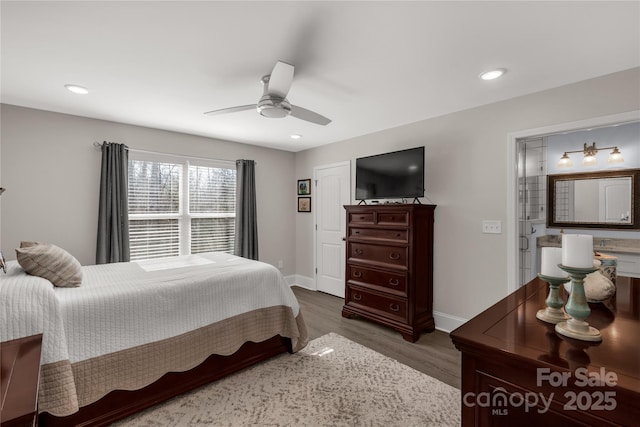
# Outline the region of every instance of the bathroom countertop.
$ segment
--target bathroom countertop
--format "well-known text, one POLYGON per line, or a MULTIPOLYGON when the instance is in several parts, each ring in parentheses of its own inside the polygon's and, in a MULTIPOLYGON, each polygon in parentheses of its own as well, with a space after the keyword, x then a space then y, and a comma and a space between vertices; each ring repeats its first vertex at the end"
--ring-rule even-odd
MULTIPOLYGON (((606 253, 617 253, 640 254, 640 239, 605 238, 598 237, 594 237, 593 242, 594 251, 606 253)), ((561 247, 560 235, 546 235, 537 237, 537 247, 561 247)))

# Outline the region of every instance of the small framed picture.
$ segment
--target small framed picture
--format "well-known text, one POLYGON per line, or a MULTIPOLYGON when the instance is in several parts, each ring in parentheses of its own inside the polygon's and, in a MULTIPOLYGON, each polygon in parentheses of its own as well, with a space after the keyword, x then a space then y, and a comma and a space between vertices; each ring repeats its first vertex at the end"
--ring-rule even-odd
POLYGON ((311 212, 311 197, 298 197, 298 212, 311 212))
POLYGON ((299 195, 310 195, 311 193, 311 179, 305 179, 303 180, 298 180, 297 183, 298 183, 297 188, 298 188, 297 193, 299 195))

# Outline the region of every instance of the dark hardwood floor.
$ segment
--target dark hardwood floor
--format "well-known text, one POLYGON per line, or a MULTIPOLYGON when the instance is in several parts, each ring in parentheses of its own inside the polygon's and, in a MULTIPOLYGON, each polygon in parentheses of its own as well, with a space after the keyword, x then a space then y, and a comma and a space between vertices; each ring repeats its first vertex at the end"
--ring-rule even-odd
POLYGON ((299 301, 304 319, 307 326, 310 339, 314 339, 330 332, 336 333, 398 361, 415 369, 457 388, 461 387, 461 354, 453 345, 448 334, 437 330, 430 333, 423 333, 417 342, 411 343, 404 340, 399 332, 392 329, 361 318, 346 319, 341 316, 342 307, 344 303, 343 299, 325 293, 308 290, 294 285, 292 289, 299 301))

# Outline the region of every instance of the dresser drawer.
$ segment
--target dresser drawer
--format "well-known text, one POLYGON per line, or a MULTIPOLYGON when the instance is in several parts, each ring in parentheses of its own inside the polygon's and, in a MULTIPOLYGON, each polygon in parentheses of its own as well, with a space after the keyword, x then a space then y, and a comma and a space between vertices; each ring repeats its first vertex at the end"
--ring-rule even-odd
POLYGON ((391 211, 389 212, 378 212, 377 219, 377 224, 382 225, 407 225, 409 221, 409 213, 406 211, 391 211))
POLYGON ((396 298, 392 296, 381 295, 363 290, 359 288, 355 288, 348 285, 346 299, 347 305, 351 305, 355 308, 365 308, 368 312, 372 312, 385 317, 395 319, 403 322, 407 322, 407 303, 406 299, 400 298, 396 298))
POLYGON ((401 246, 390 246, 349 242, 349 261, 358 261, 373 264, 384 264, 392 266, 407 268, 408 266, 408 248, 401 246))
POLYGON ((348 222, 351 224, 374 224, 374 212, 360 212, 358 213, 352 212, 349 213, 348 222))
POLYGON ((393 230, 385 229, 363 228, 356 228, 354 227, 349 229, 349 237, 372 240, 387 240, 396 241, 404 243, 408 243, 408 234, 407 230, 393 230))
POLYGON ((395 273, 366 268, 352 265, 347 265, 347 278, 349 283, 353 283, 367 287, 371 286, 380 288, 380 290, 391 292, 398 295, 405 296, 407 295, 407 273, 395 273))

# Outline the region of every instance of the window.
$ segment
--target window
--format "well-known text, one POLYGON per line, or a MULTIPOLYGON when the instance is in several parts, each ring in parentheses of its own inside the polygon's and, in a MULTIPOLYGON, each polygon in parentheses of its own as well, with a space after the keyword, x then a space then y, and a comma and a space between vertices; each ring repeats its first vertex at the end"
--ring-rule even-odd
POLYGON ((137 260, 214 251, 233 253, 234 243, 236 177, 235 163, 231 162, 211 161, 137 152, 130 152, 128 168, 128 193, 131 260, 137 260))

